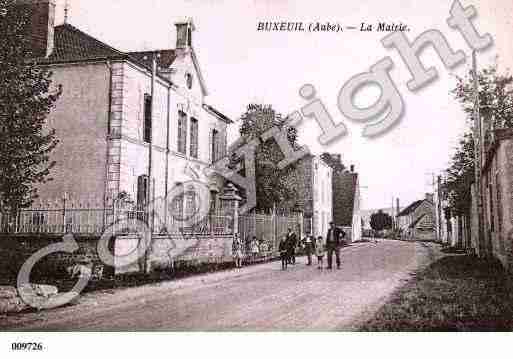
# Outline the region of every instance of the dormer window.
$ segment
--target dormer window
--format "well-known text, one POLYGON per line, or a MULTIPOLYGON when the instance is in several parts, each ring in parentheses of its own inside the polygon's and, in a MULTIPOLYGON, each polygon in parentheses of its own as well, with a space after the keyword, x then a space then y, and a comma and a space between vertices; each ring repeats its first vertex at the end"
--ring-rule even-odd
POLYGON ((193 77, 192 74, 188 73, 186 73, 185 77, 186 81, 186 85, 189 90, 192 88, 193 81, 193 77))

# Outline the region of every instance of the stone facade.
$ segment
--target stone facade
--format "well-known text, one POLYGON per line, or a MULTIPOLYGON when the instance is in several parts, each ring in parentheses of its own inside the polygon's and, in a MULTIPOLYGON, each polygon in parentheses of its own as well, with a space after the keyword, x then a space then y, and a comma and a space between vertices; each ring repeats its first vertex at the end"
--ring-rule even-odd
MULTIPOLYGON (((206 88, 190 38, 186 47, 143 53, 123 53, 108 46, 68 24, 55 26, 55 50, 37 61, 53 71, 54 86, 62 85, 62 94, 48 118, 48 127, 56 129, 60 143, 51 155, 56 164, 50 173, 54 180, 38 186, 42 203, 59 201, 65 196, 72 201, 102 203, 104 207, 110 207, 119 193, 124 192, 135 203, 144 200, 144 204, 165 196, 179 185, 189 180, 200 180, 207 184, 214 183, 221 189, 224 181, 216 176, 208 179, 203 170, 226 154, 227 126, 231 121, 205 102, 206 88), (152 75, 153 55, 156 60, 155 76, 152 75), (185 148, 178 149, 178 142, 185 143, 185 148), (179 132, 179 121, 182 126, 179 132)), ((176 26, 191 26, 189 21, 176 26)))
POLYGON ((484 157, 481 175, 481 187, 482 191, 484 222, 483 231, 484 237, 479 239, 476 247, 480 249, 480 256, 492 255, 501 261, 504 267, 510 270, 513 268, 513 246, 511 238, 511 233, 513 233, 513 205, 512 201, 513 195, 513 131, 512 129, 494 131, 492 139, 486 147, 486 153, 484 157))

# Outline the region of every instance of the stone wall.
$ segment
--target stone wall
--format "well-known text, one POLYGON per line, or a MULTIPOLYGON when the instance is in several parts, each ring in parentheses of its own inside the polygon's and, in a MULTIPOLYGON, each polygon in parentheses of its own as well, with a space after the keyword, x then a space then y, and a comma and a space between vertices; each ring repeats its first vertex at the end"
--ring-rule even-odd
POLYGON ((152 245, 149 257, 150 265, 152 270, 160 270, 170 268, 185 263, 194 264, 232 262, 232 248, 233 236, 227 235, 225 236, 192 236, 188 237, 178 236, 157 236, 153 238, 152 245))
MULTIPOLYGON (((22 236, 5 236, 0 238, 0 248, 2 248, 0 267, 0 285, 12 285, 16 283, 16 279, 19 271, 26 260, 39 250, 48 246, 63 241, 61 236, 50 237, 22 236)), ((80 247, 75 253, 68 253, 58 252, 50 254, 39 261, 33 269, 32 274, 33 278, 65 278, 69 277, 68 268, 74 265, 80 260, 89 259, 95 267, 102 266, 97 253, 96 249, 98 238, 74 238, 80 247)))
MULTIPOLYGON (((232 261, 232 249, 233 235, 228 235, 208 236, 204 235, 192 236, 170 235, 154 235, 146 257, 141 256, 140 261, 134 262, 128 266, 116 268, 116 274, 136 273, 144 270, 144 261, 147 260, 148 268, 149 271, 166 270, 185 264, 190 265, 195 265, 209 263, 223 263, 232 261)), ((115 249, 117 255, 129 253, 135 253, 140 239, 132 235, 120 236, 116 238, 115 249)))
POLYGON ((490 254, 499 260, 506 269, 513 270, 513 247, 511 234, 513 230, 513 132, 509 130, 500 130, 496 132, 496 142, 489 147, 486 156, 486 161, 483 169, 482 182, 484 222, 484 235, 480 242, 483 249, 483 254, 490 254))

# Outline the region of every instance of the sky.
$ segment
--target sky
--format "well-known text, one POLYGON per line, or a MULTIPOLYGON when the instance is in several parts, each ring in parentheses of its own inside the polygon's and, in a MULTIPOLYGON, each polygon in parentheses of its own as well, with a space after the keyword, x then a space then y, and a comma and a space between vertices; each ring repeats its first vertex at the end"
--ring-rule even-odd
MULTIPOLYGON (((364 208, 390 207, 394 198, 399 198, 403 207, 431 192, 433 178, 447 167, 460 137, 468 128, 466 117, 450 93, 455 84, 455 75, 463 75, 471 66, 470 51, 459 32, 450 29, 446 23, 453 0, 386 0, 333 1, 285 0, 236 1, 216 0, 108 0, 69 0, 68 22, 113 47, 126 51, 175 48, 175 21, 192 16, 196 29, 192 39, 209 93, 206 101, 235 121, 229 134, 229 142, 238 135, 238 120, 249 103, 271 104, 277 111, 285 115, 297 110, 307 103, 297 94, 303 84, 312 84, 336 123, 343 122, 348 129, 348 134, 323 147, 317 140, 321 130, 314 120, 304 120, 299 129, 299 142, 307 146, 314 155, 324 152, 340 153, 345 166, 354 165, 359 175, 364 208), (362 22, 373 24, 381 21, 407 24, 411 31, 405 34, 412 40, 426 30, 437 29, 443 33, 454 50, 464 50, 468 61, 452 70, 446 69, 433 49, 427 47, 420 56, 426 67, 435 66, 439 75, 438 79, 416 92, 409 91, 406 86, 411 74, 395 50, 384 48, 380 41, 388 33, 376 32, 345 31, 340 33, 258 32, 257 27, 260 21, 296 21, 330 23, 360 27, 362 22), (353 76, 366 71, 385 56, 390 56, 394 63, 391 76, 405 102, 405 114, 394 129, 377 138, 370 139, 361 136, 363 124, 346 119, 337 108, 337 99, 340 89, 353 76)), ((500 68, 504 70, 513 65, 513 42, 511 38, 513 27, 513 0, 461 0, 463 6, 475 5, 478 16, 472 20, 480 34, 489 33, 494 40, 494 46, 478 54, 478 66, 484 66, 495 61, 498 54, 500 68)), ((354 102, 361 107, 372 105, 379 95, 379 89, 370 87, 361 91, 354 102)), ((65 0, 57 0, 57 24, 63 22, 65 0)))

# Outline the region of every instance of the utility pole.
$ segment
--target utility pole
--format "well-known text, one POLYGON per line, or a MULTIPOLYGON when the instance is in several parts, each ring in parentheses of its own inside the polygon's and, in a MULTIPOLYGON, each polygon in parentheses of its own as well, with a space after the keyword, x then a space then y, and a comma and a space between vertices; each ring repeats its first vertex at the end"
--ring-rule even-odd
POLYGON ((442 222, 443 224, 442 217, 442 194, 441 187, 442 179, 441 175, 438 175, 437 180, 437 209, 436 207, 437 213, 437 221, 436 219, 437 227, 437 241, 442 242, 442 222))
POLYGON ((482 128, 480 112, 479 90, 478 83, 477 62, 475 49, 472 52, 472 69, 474 97, 474 105, 473 118, 474 126, 473 130, 474 144, 474 151, 475 181, 475 192, 477 204, 478 244, 480 257, 484 254, 485 250, 484 243, 484 232, 483 223, 484 225, 481 182, 482 140, 482 128))
MULTIPOLYGON (((152 195, 154 192, 154 184, 152 171, 153 149, 153 121, 155 113, 155 87, 157 63, 157 54, 155 51, 152 55, 151 91, 151 101, 150 128, 148 152, 148 180, 146 188, 146 210, 148 226, 148 230, 146 236, 146 244, 145 248, 149 248, 150 246, 154 229, 154 199, 152 195)), ((150 270, 148 260, 148 250, 145 250, 143 270, 147 274, 150 270)))

